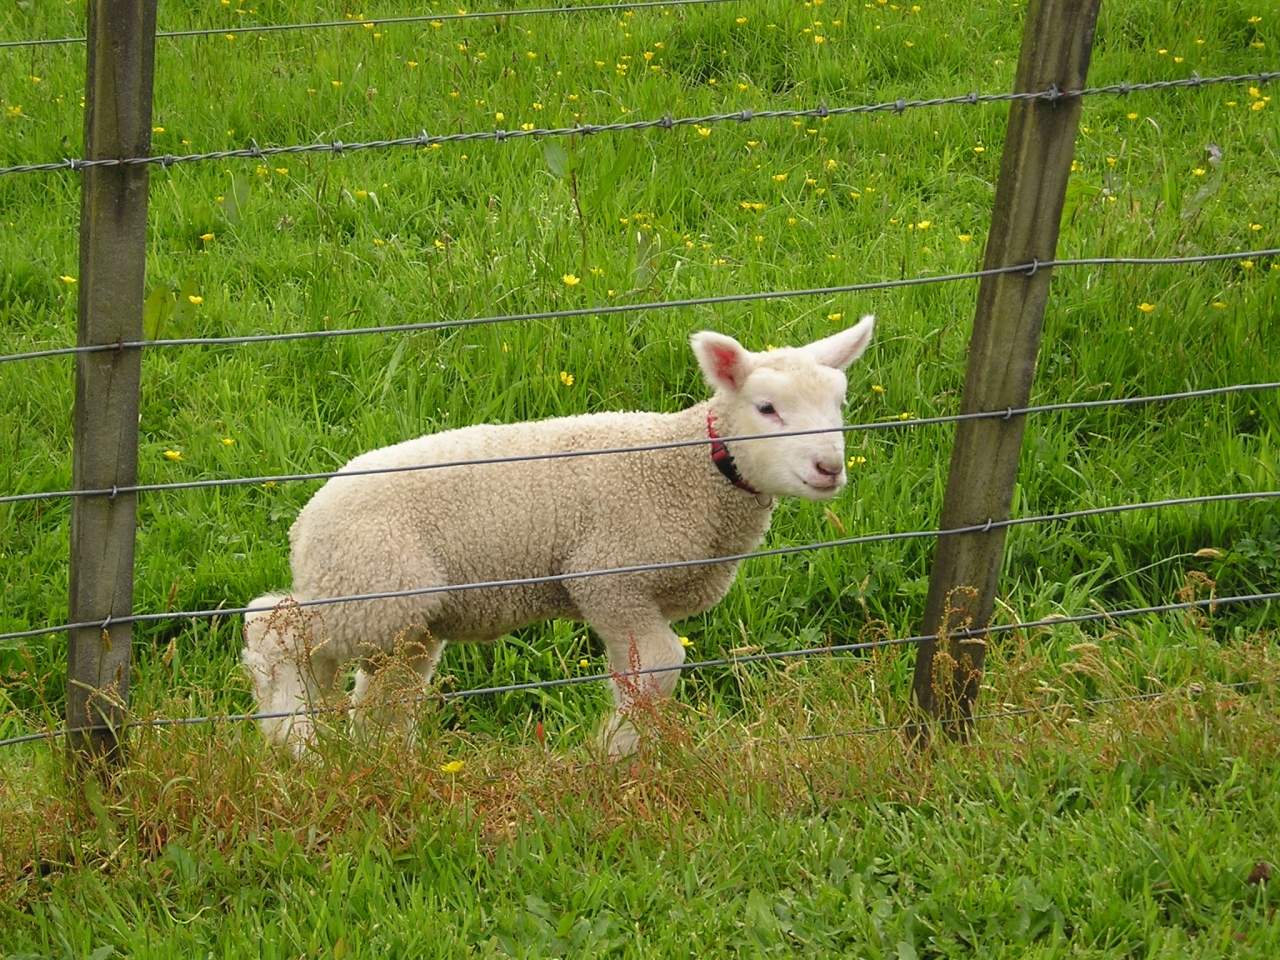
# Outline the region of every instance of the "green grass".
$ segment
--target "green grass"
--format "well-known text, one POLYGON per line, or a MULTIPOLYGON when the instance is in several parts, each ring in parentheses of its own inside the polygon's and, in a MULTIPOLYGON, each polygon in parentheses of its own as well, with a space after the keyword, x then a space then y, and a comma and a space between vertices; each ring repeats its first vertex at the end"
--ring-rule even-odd
MULTIPOLYGON (((194 949, 242 952, 246 937, 266 951, 421 951, 406 940, 418 931, 442 954, 512 938, 530 955, 584 953, 591 936, 638 955, 816 949, 855 955, 956 955, 950 935, 981 953, 1074 950, 1101 956, 1274 953, 1264 897, 1238 877, 1277 835, 1265 697, 1253 725, 1206 727, 1179 708, 1161 717, 1158 735, 1111 748, 1104 714, 1078 740, 996 727, 989 753, 948 753, 918 794, 878 778, 925 775, 905 758, 855 777, 839 764, 863 748, 807 747, 831 801, 810 809, 764 771, 726 758, 725 788, 698 802, 695 832, 655 812, 650 827, 603 829, 566 771, 505 830, 475 814, 485 784, 467 779, 445 801, 395 789, 393 759, 359 798, 325 771, 276 766, 252 730, 175 733, 173 778, 216 772, 229 797, 256 777, 348 807, 323 844, 294 829, 319 808, 289 803, 252 824, 211 813, 216 796, 176 812, 151 855, 113 859, 106 837, 135 837, 143 814, 49 816, 65 793, 43 747, 5 754, 3 885, 16 894, 0 951, 138 952, 177 936, 194 949), (1064 824, 1050 817, 1056 770, 1097 801, 1064 824), (1122 782, 1162 783, 1166 764, 1180 771, 1136 807, 1122 782), (29 857, 69 864, 44 881, 22 872, 29 857), (583 890, 548 897, 560 870, 583 890), (893 859, 916 843, 908 871, 893 859), (67 826, 55 842, 39 824, 67 826)), ((202 297, 165 322, 161 336, 208 336, 438 320, 972 270, 986 238, 1007 109, 965 106, 815 122, 768 121, 555 141, 519 141, 184 165, 152 171, 147 287, 202 297), (574 169, 583 211, 578 217, 564 163, 574 169)), ((158 44, 154 151, 173 152, 479 130, 856 103, 1008 89, 1015 69, 1023 7, 991 1, 905 6, 767 1, 693 8, 163 41, 158 44)), ((370 448, 448 426, 614 409, 677 409, 705 395, 686 339, 711 326, 758 348, 817 337, 866 310, 879 314, 878 342, 851 375, 849 422, 955 412, 976 286, 949 284, 859 295, 257 346, 154 349, 143 361, 142 482, 329 470, 370 448)), ((1086 100, 1059 250, 1063 256, 1175 255, 1280 246, 1280 107, 1236 86, 1086 100)), ((1052 285, 1033 402, 1081 400, 1279 379, 1280 263, 1061 270, 1052 285)), ((1206 576, 1220 595, 1274 589, 1280 564, 1280 511, 1274 503, 1222 503, 1011 530, 997 615, 1005 621, 1171 600, 1206 576)), ((1277 486, 1280 415, 1272 395, 1037 417, 1030 423, 1014 505, 1020 514, 1277 486)), ((909 541, 750 562, 720 607, 680 626, 700 656, 919 632, 932 544, 909 541)), ((288 583, 286 529, 316 483, 150 494, 139 502, 137 610, 233 607, 288 583)), ((74 343, 78 180, 63 174, 0 177, 0 353, 74 343)), ((1280 37, 1264 4, 1140 2, 1103 6, 1091 83, 1273 70, 1280 37)), ((704 672, 681 684, 699 745, 746 739, 786 756, 766 724, 794 682, 798 714, 823 732, 901 719, 911 661, 886 662, 873 695, 824 666, 704 672)), ((1275 607, 1237 607, 1195 624, 1155 618, 1118 633, 1060 628, 1033 636, 1035 679, 1052 687, 1083 638, 1116 647, 1120 694, 1266 675, 1237 654, 1276 629, 1275 607)), ((853 435, 848 452, 866 459, 830 509, 849 535, 936 527, 951 430, 929 426, 853 435)), ((542 720, 553 756, 577 757, 606 704, 604 690, 590 686, 471 700, 435 720, 436 740, 514 779, 541 761, 532 726, 542 720)), ((135 633, 134 707, 143 715, 240 711, 252 706, 237 664, 238 621, 143 624, 135 633)), ((71 45, 0 54, 0 166, 79 156, 84 51, 71 45)), ((70 487, 72 364, 63 359, 0 366, 0 493, 70 487)), ((6 504, 0 518, 0 633, 64 621, 68 505, 6 504)), ((603 651, 579 626, 557 622, 489 646, 448 649, 441 672, 457 688, 599 671, 603 651)), ((63 638, 0 644, 0 737, 57 722, 65 674, 63 638)), ((404 14, 403 4, 165 2, 160 29, 404 14)), ((81 34, 80 4, 35 3, 0 13, 5 38, 81 34)), ((790 501, 776 513, 770 546, 839 537, 820 507, 790 501)), ((998 675, 980 708, 1044 702, 1031 681, 998 675)), ((162 776, 166 741, 157 733, 130 776, 162 776)), ((626 775, 587 781, 626 808, 626 775)), ((1079 700, 1111 689, 1080 674, 1067 692, 1079 700)), ((435 778, 433 746, 414 766, 435 778)))

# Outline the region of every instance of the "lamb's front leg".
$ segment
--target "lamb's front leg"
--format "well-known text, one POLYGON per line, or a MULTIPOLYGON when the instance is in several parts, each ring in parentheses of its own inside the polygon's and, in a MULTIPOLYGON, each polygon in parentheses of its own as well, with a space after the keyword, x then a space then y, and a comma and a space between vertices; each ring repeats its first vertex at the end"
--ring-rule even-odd
POLYGON ((685 651, 677 636, 654 605, 637 603, 620 610, 615 608, 583 614, 607 646, 611 670, 617 679, 611 681, 615 710, 600 732, 602 741, 610 756, 625 756, 636 752, 639 734, 631 718, 634 713, 657 699, 671 696, 679 680, 680 670, 674 669, 645 672, 656 668, 677 667, 685 661, 685 651))

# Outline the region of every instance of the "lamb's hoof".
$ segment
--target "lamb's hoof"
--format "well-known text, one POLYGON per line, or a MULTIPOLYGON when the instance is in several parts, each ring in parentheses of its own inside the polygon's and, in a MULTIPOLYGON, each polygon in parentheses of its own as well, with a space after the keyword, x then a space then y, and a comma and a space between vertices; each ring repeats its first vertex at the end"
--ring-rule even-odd
POLYGON ((610 758, 615 760, 632 756, 638 751, 639 734, 632 722, 623 715, 615 713, 601 730, 601 738, 605 751, 610 758))

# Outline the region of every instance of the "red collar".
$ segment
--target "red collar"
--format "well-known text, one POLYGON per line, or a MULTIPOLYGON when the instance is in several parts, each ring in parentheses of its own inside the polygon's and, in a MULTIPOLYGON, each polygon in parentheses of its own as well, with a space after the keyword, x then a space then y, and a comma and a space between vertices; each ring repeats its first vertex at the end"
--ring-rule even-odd
POLYGON ((742 478, 726 445, 715 430, 713 414, 709 413, 707 417, 707 425, 708 437, 714 441, 711 445, 711 457, 715 465, 724 477, 736 487, 746 492, 759 495, 759 491, 742 478))

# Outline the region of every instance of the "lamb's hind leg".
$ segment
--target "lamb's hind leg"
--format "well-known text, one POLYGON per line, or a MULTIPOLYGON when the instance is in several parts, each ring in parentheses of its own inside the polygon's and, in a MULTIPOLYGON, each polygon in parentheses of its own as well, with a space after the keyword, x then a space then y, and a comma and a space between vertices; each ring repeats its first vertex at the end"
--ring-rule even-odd
POLYGON ((614 597, 611 602, 607 610, 600 607, 590 611, 579 606, 588 622, 604 642, 608 652, 610 668, 617 678, 611 681, 615 710, 601 730, 602 743, 611 756, 625 756, 636 752, 640 733, 630 717, 654 703, 655 699, 670 697, 677 685, 686 653, 679 639, 654 605, 644 600, 618 607, 614 597))

